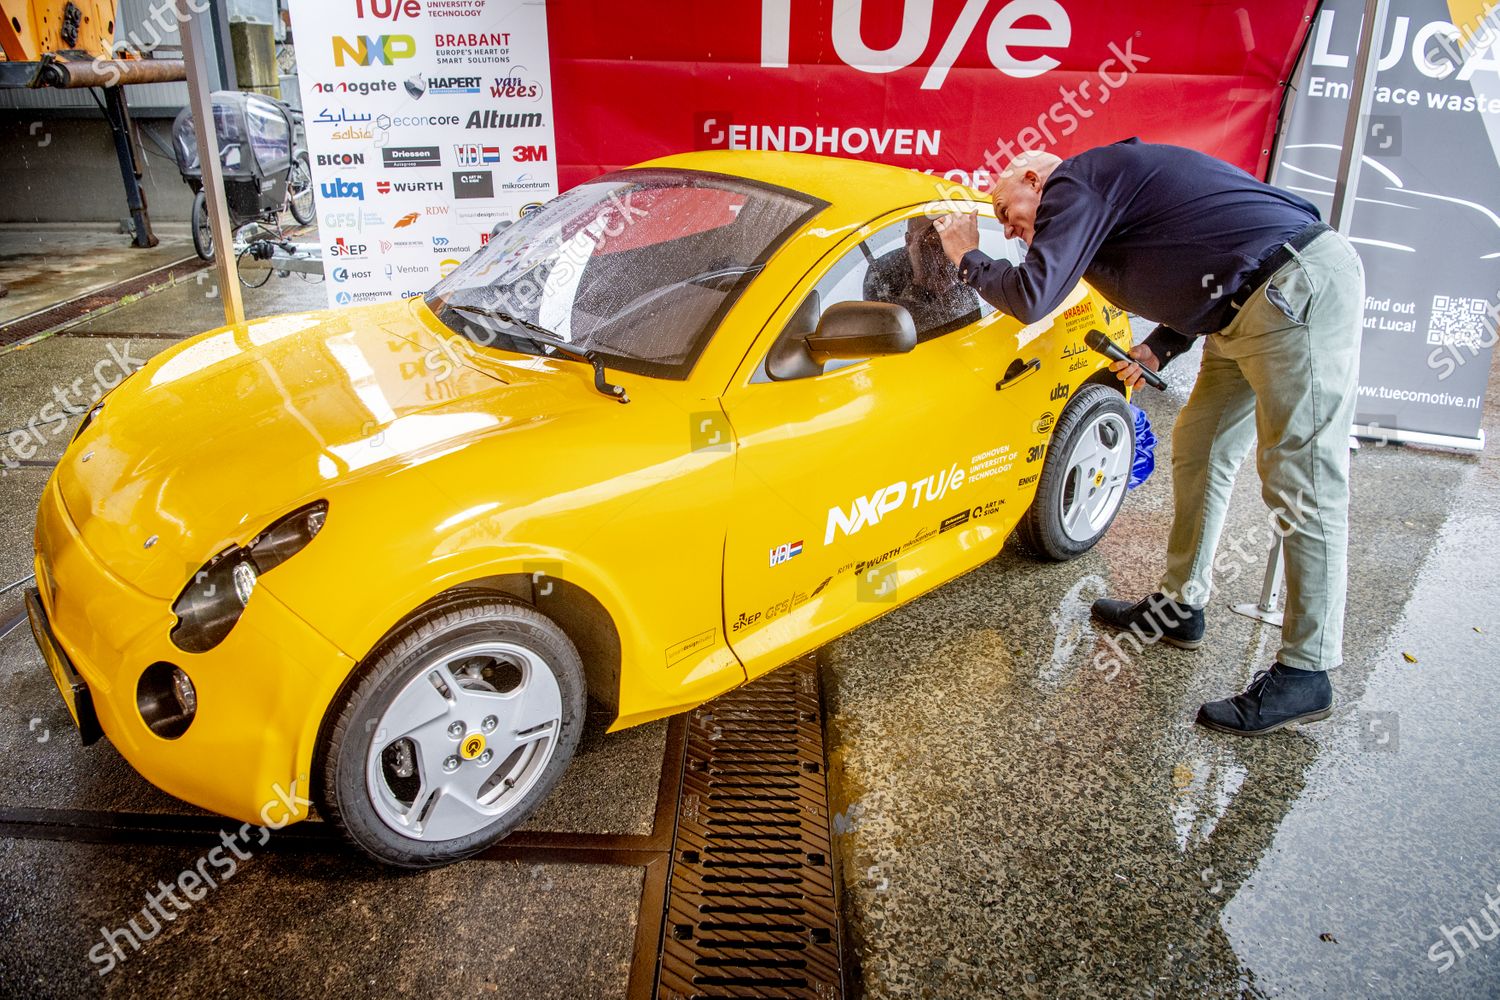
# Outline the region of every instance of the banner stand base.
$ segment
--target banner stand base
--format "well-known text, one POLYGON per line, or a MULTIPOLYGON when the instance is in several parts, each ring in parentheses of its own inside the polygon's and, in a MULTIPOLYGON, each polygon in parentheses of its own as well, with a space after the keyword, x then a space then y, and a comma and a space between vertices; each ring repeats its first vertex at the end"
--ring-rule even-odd
POLYGON ((1278 607, 1283 578, 1282 549, 1282 534, 1273 531, 1273 537, 1264 578, 1261 596, 1258 603, 1242 603, 1229 606, 1234 613, 1280 628, 1283 624, 1283 613, 1278 607))
POLYGON ((1384 443, 1400 443, 1425 445, 1467 451, 1481 451, 1485 446, 1485 435, 1482 428, 1474 439, 1450 435, 1383 427, 1377 424, 1368 425, 1356 424, 1352 428, 1354 437, 1384 443))

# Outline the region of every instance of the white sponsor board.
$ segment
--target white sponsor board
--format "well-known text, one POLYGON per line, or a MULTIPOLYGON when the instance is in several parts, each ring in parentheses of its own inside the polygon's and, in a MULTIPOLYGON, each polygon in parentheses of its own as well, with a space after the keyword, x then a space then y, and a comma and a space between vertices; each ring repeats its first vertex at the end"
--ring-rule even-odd
POLYGON ((497 222, 514 219, 557 194, 549 54, 544 2, 504 3, 499 0, 293 0, 291 12, 330 306, 403 298, 424 291, 483 245, 497 222))

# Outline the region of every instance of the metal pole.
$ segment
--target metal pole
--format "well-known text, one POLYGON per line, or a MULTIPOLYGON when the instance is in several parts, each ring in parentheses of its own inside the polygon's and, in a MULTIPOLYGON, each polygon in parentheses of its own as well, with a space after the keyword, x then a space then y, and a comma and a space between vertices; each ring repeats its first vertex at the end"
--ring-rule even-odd
POLYGON ((1345 126, 1340 161, 1329 222, 1336 230, 1349 235, 1361 168, 1366 131, 1364 124, 1368 116, 1378 61, 1377 44, 1384 38, 1389 2, 1385 0, 1365 0, 1364 10, 1345 126))
POLYGON ((159 243, 152 230, 145 193, 141 186, 142 172, 140 164, 142 158, 137 143, 134 124, 129 112, 123 86, 117 85, 104 88, 106 113, 113 135, 134 232, 133 245, 138 248, 152 248, 159 243))
POLYGON ((1283 576, 1283 566, 1282 557, 1283 537, 1279 530, 1273 530, 1273 537, 1259 602, 1232 605, 1231 610, 1238 614, 1279 627, 1283 625, 1283 613, 1278 608, 1283 576))
POLYGON ((227 325, 242 323, 245 317, 234 253, 233 234, 224 198, 222 168, 213 112, 208 63, 213 51, 201 29, 211 26, 210 18, 193 13, 194 0, 175 0, 187 77, 190 105, 195 122, 203 185, 215 247, 215 267, 227 325))

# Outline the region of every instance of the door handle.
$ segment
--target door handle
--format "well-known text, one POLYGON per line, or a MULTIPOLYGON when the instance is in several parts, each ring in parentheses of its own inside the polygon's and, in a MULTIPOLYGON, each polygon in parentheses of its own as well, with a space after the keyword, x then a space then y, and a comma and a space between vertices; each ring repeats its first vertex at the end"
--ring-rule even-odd
POLYGON ((1007 369, 1004 378, 996 384, 996 391, 1003 390, 1021 381, 1030 375, 1040 370, 1041 363, 1039 358, 1034 358, 1024 363, 1019 359, 1014 360, 1007 369))

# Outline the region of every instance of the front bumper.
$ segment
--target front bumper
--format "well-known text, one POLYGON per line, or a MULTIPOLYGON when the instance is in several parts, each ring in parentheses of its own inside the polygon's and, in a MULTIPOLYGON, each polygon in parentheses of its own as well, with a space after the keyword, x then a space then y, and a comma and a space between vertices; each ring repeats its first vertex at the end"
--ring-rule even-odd
POLYGON ((170 643, 169 632, 175 620, 167 603, 144 594, 109 572, 83 543, 62 502, 54 476, 43 495, 37 519, 35 569, 42 612, 63 654, 86 686, 100 726, 124 758, 153 785, 195 805, 248 822, 283 825, 306 817, 312 759, 322 718, 354 662, 292 612, 262 582, 232 633, 219 646, 205 654, 187 654, 170 643), (191 677, 198 696, 198 710, 188 730, 176 739, 158 737, 146 724, 137 707, 137 685, 143 671, 156 662, 174 663, 191 677))

